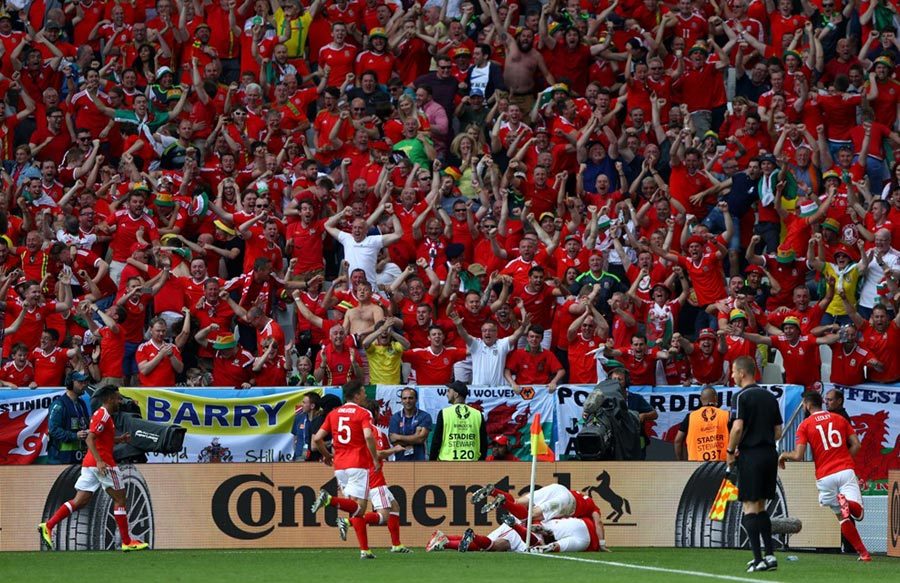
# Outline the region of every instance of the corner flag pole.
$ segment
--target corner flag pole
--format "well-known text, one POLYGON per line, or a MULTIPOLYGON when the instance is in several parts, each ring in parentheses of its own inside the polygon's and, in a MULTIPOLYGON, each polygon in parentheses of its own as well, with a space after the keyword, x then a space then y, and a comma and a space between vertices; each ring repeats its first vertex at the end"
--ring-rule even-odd
POLYGON ((530 542, 532 534, 531 530, 533 521, 532 516, 534 501, 535 486, 536 480, 537 455, 532 455, 528 505, 527 510, 526 534, 526 538, 525 542, 526 552, 530 549, 530 542))

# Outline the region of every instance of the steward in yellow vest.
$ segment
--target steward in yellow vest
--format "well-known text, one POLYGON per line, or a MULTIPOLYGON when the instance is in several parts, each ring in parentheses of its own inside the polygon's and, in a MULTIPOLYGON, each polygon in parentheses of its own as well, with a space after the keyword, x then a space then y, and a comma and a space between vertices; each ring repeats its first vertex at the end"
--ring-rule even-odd
POLYGON ((465 383, 454 381, 448 385, 447 395, 449 406, 439 412, 436 421, 430 451, 430 459, 441 461, 472 461, 485 459, 488 443, 485 421, 480 411, 465 404, 465 400, 468 395, 468 388, 465 383))

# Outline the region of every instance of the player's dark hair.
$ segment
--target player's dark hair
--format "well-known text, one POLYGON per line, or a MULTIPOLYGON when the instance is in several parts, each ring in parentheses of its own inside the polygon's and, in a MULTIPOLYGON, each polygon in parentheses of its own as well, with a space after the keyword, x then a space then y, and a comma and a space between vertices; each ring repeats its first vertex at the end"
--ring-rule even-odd
POLYGON ((802 396, 803 401, 814 407, 821 409, 823 406, 823 399, 821 393, 816 391, 805 391, 802 396))
POLYGON ((349 381, 342 385, 342 395, 344 403, 352 401, 361 391, 364 391, 364 386, 361 381, 355 379, 349 381))
POLYGON ((106 403, 120 390, 114 385, 105 385, 99 388, 93 395, 93 398, 102 403, 106 403))

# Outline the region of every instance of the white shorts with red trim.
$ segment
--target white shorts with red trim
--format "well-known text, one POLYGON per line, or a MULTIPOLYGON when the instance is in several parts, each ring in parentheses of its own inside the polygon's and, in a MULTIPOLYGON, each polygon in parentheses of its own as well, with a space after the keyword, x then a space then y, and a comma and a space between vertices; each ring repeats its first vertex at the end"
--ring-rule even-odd
POLYGON ((124 483, 118 468, 114 466, 109 466, 105 475, 101 475, 96 467, 82 467, 80 476, 75 485, 75 490, 94 492, 101 488, 111 488, 114 490, 120 490, 124 489, 124 483))
POLYGON ((369 489, 369 499, 375 511, 391 508, 392 504, 395 500, 388 486, 384 485, 369 489))
POLYGON ((564 486, 557 484, 551 484, 535 491, 534 496, 534 506, 540 507, 544 521, 550 520, 556 518, 569 517, 574 514, 576 503, 575 499, 569 489, 564 486))
POLYGON ((344 495, 355 498, 359 500, 366 500, 369 496, 369 470, 360 468, 348 468, 346 469, 335 470, 335 474, 338 484, 344 495))
POLYGON ((836 514, 840 515, 840 508, 837 498, 838 494, 842 494, 848 499, 856 502, 862 505, 861 492, 859 486, 858 479, 854 471, 850 469, 846 469, 826 476, 815 481, 819 492, 818 498, 820 505, 830 507, 836 514))

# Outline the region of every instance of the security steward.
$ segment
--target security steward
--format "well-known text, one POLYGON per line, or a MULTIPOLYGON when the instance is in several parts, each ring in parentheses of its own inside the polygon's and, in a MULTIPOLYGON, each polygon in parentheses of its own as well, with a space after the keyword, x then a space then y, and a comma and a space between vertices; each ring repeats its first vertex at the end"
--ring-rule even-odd
POLYGON ((755 384, 756 365, 751 357, 743 356, 736 359, 732 365, 732 377, 741 389, 735 397, 733 419, 728 447, 726 451, 729 473, 736 465, 737 475, 738 496, 743 508, 742 524, 747 532, 754 559, 747 564, 747 572, 768 571, 777 569, 777 561, 774 555, 771 521, 766 508, 766 501, 776 498, 776 487, 778 460, 776 445, 782 434, 782 418, 776 398, 768 391, 755 384), (765 553, 764 557, 760 547, 761 537, 765 553))
POLYGON ((90 379, 86 373, 79 371, 69 374, 66 393, 54 399, 49 410, 48 427, 49 437, 48 452, 49 462, 56 464, 72 464, 81 463, 87 448, 85 440, 88 435, 91 415, 86 402, 82 398, 90 379))
POLYGON ((488 444, 486 425, 482 412, 465 404, 469 392, 466 384, 456 380, 447 385, 448 389, 447 395, 449 406, 439 412, 436 420, 430 452, 430 460, 445 461, 466 461, 485 460, 488 444))
POLYGON ((674 443, 676 459, 692 461, 721 461, 725 459, 729 436, 728 422, 729 416, 727 411, 719 408, 717 404, 718 399, 716 391, 710 387, 706 387, 701 391, 700 396, 701 407, 685 416, 676 435, 674 443))

